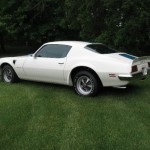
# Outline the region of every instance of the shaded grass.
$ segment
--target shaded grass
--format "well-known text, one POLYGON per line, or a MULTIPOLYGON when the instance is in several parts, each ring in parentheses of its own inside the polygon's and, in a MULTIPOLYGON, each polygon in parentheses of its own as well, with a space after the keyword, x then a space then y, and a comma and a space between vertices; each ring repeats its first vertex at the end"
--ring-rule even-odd
POLYGON ((149 78, 143 82, 135 83, 124 90, 110 88, 106 88, 96 97, 89 97, 91 98, 77 96, 71 87, 50 84, 21 81, 20 83, 12 84, 11 85, 0 82, 0 149, 9 150, 42 150, 40 149, 49 150, 53 149, 70 150, 78 149, 81 150, 101 150, 99 149, 108 150, 150 150, 150 78, 149 78))

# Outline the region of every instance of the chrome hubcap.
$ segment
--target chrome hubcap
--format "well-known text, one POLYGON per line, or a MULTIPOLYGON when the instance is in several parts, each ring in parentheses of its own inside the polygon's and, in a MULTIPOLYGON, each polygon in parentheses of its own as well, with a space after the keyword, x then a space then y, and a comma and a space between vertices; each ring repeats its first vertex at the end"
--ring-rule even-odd
POLYGON ((3 74, 5 82, 11 82, 12 78, 12 71, 8 68, 7 67, 4 71, 4 74, 3 74))
POLYGON ((84 95, 86 95, 90 94, 93 89, 93 83, 91 79, 89 77, 85 76, 81 76, 77 81, 77 88, 80 93, 84 95))

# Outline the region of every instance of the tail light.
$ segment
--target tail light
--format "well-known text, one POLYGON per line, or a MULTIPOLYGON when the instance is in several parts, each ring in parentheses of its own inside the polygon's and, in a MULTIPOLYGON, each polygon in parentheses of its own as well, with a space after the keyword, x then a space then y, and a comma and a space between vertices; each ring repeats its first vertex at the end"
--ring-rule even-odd
POLYGON ((150 67, 150 62, 148 62, 148 67, 150 67))
POLYGON ((139 71, 138 70, 137 65, 133 65, 135 66, 132 66, 132 73, 135 72, 139 71))

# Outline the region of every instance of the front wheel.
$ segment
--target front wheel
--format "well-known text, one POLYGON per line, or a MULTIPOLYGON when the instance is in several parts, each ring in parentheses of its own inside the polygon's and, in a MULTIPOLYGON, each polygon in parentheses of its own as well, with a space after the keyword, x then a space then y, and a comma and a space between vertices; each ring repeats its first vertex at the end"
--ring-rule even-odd
POLYGON ((17 81, 18 79, 18 78, 15 72, 11 66, 9 65, 5 65, 2 69, 2 78, 4 82, 9 83, 13 83, 17 81))
POLYGON ((100 84, 98 80, 95 75, 90 72, 86 71, 82 71, 78 73, 77 73, 74 78, 74 88, 77 94, 84 96, 93 96, 97 95, 100 87, 100 84))

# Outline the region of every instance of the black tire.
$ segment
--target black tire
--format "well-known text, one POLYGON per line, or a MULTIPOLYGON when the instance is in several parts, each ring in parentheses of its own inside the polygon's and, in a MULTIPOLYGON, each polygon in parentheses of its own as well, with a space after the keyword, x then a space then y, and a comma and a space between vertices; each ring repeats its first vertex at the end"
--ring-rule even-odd
POLYGON ((95 75, 88 71, 82 71, 78 72, 75 76, 73 80, 73 85, 75 90, 78 95, 85 96, 96 96, 98 94, 99 90, 100 86, 101 88, 101 83, 100 83, 98 78, 95 75))
POLYGON ((2 69, 2 80, 7 83, 13 83, 17 81, 18 81, 18 77, 13 69, 10 65, 5 65, 2 69))

